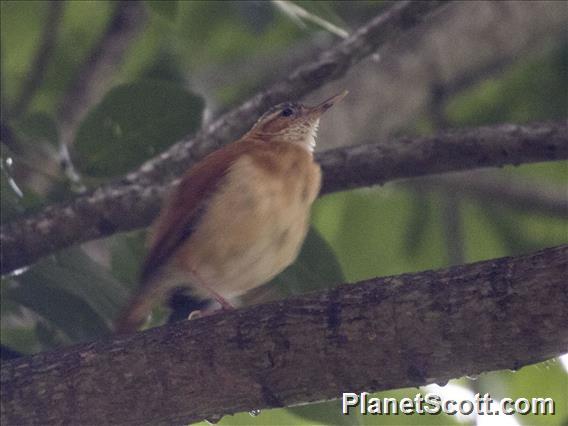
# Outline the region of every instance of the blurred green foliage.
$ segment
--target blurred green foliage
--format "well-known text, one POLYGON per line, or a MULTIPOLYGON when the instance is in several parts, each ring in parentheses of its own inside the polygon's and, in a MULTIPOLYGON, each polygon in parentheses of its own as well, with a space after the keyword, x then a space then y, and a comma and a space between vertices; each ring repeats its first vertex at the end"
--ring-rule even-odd
POLYGON ((457 96, 449 102, 446 108, 446 113, 451 123, 457 126, 469 126, 495 124, 505 122, 524 123, 537 120, 566 118, 568 106, 568 40, 561 44, 553 46, 530 61, 523 62, 498 77, 491 78, 457 96))
POLYGON ((105 177, 119 176, 133 169, 179 140, 186 135, 194 132, 200 127, 203 107, 203 99, 185 91, 178 85, 168 82, 143 80, 117 86, 112 89, 98 105, 92 109, 79 128, 74 144, 75 162, 79 170, 88 176, 105 177))
MULTIPOLYGON (((121 68, 116 71, 113 88, 82 122, 71 152, 81 174, 106 178, 123 174, 199 127, 204 106, 202 98, 188 90, 196 72, 226 73, 225 65, 247 61, 252 54, 284 52, 293 44, 320 30, 310 23, 299 25, 268 2, 156 1, 144 1, 149 17, 148 25, 129 48, 121 68)), ((420 193, 390 183, 382 188, 364 189, 328 195, 317 200, 313 213, 313 227, 297 262, 273 281, 272 286, 279 288, 281 297, 343 282, 443 267, 449 263, 444 231, 444 193, 420 193)), ((42 1, 1 1, 0 6, 2 121, 14 131, 10 147, 2 134, 2 222, 17 217, 42 203, 73 196, 71 185, 60 183, 66 179, 62 172, 49 183, 54 186, 43 194, 30 185, 16 189, 18 175, 6 160, 25 165, 29 151, 56 157, 59 143, 58 110, 62 97, 119 5, 111 1, 66 2, 54 52, 41 85, 26 113, 13 119, 8 113, 18 96, 38 46, 48 5, 42 1)), ((110 323, 136 284, 139 264, 145 252, 143 231, 113 236, 102 243, 106 257, 95 260, 76 247, 50 257, 15 276, 3 278, 1 290, 1 343, 27 354, 95 338, 109 332, 110 323)), ((568 45, 564 41, 535 56, 524 58, 502 73, 448 99, 445 110, 448 121, 453 127, 564 118, 568 109, 568 45)), ((464 248, 467 262, 520 253, 568 242, 566 218, 524 212, 492 202, 461 198, 456 212, 463 222, 464 248)), ((558 422, 567 421, 567 375, 558 362, 552 361, 510 372, 492 372, 474 380, 462 379, 451 382, 496 397, 552 396, 557 402, 558 422)), ((287 409, 267 410, 254 418, 245 413, 223 418, 223 425, 304 424, 457 424, 457 419, 447 416, 343 417, 337 401, 287 409)), ((373 14, 384 5, 376 2, 325 2, 297 2, 309 11, 341 27, 356 14, 373 14)), ((568 180, 566 161, 509 168, 509 172, 564 186, 568 180)), ((219 98, 229 103, 240 100, 244 92, 259 88, 255 74, 244 80, 218 89, 219 98)), ((382 397, 414 397, 418 389, 401 389, 376 394, 382 397)), ((519 424, 551 424, 549 417, 517 416, 519 424)), ((416 128, 434 128, 427 115, 416 122, 416 128)))
POLYGON ((175 21, 176 20, 179 8, 179 1, 175 0, 172 1, 168 0, 146 0, 146 4, 151 8, 153 12, 171 21, 175 21))

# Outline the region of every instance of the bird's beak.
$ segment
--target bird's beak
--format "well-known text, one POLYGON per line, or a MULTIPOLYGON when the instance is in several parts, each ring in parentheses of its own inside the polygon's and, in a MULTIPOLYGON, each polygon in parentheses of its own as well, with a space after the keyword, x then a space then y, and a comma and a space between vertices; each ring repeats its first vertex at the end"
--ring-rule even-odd
POLYGON ((308 107, 306 113, 306 114, 312 118, 318 118, 325 112, 337 103, 341 101, 349 92, 345 89, 344 91, 327 99, 318 105, 313 107, 308 107))

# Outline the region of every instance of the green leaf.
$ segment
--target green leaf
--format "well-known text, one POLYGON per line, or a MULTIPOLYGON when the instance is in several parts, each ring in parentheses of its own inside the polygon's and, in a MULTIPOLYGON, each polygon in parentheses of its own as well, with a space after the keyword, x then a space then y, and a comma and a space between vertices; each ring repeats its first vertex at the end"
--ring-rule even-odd
POLYGON ((544 362, 524 367, 515 372, 509 371, 502 371, 494 374, 498 381, 502 394, 496 395, 494 390, 496 386, 494 382, 487 388, 486 392, 494 392, 490 395, 495 398, 499 397, 524 398, 531 400, 533 398, 550 398, 554 399, 555 414, 541 415, 528 414, 524 415, 515 415, 514 417, 520 424, 529 426, 544 426, 552 424, 561 424, 566 425, 568 420, 568 401, 567 397, 568 374, 557 359, 552 359, 544 362))
POLYGON ((43 201, 43 197, 20 185, 13 176, 16 167, 20 160, 18 156, 13 154, 8 147, 2 146, 2 150, 0 158, 0 191, 2 195, 0 198, 0 221, 4 223, 15 218, 20 215, 41 205, 43 201))
MULTIPOLYGON (((309 423, 298 422, 298 418, 287 409, 282 408, 278 409, 262 409, 260 413, 254 416, 245 412, 232 415, 225 415, 218 423, 219 426, 263 426, 272 425, 276 426, 291 425, 289 426, 306 424, 313 425, 315 424, 313 422, 309 423)), ((204 421, 199 423, 195 423, 194 426, 209 426, 211 423, 204 421)))
POLYGON ((126 284, 133 289, 137 288, 139 284, 139 277, 140 267, 146 253, 145 244, 145 231, 134 231, 127 234, 118 234, 113 236, 111 246, 111 270, 113 275, 121 282, 126 284))
POLYGON ((1 329, 1 344, 5 347, 17 352, 25 355, 40 352, 42 348, 38 340, 35 329, 31 327, 21 326, 15 326, 7 327, 3 325, 1 329))
POLYGON ((4 275, 0 282, 0 301, 1 325, 0 340, 2 345, 21 353, 28 354, 38 352, 42 349, 38 341, 32 322, 19 320, 22 316, 22 306, 8 296, 8 290, 17 284, 9 277, 4 275))
POLYGON ((47 321, 41 320, 36 323, 35 330, 35 335, 43 350, 49 350, 57 348, 62 346, 66 344, 65 338, 57 328, 57 327, 47 321))
POLYGON ((48 286, 61 288, 86 301, 93 310, 102 318, 109 322, 115 318, 121 308, 128 299, 128 292, 125 286, 83 252, 81 249, 69 249, 56 256, 54 262, 51 258, 41 262, 24 275, 22 279, 38 280, 48 286))
POLYGON ((309 424, 318 424, 344 426, 353 426, 361 424, 358 413, 351 413, 348 415, 342 415, 342 403, 341 399, 336 401, 332 401, 312 404, 289 408, 287 410, 291 413, 304 419, 309 421, 309 424))
POLYGON ((180 58, 172 51, 173 49, 163 48, 157 52, 152 61, 146 64, 139 74, 139 79, 144 80, 154 80, 173 83, 175 84, 182 85, 186 79, 185 75, 186 71, 185 67, 180 62, 180 58))
POLYGON ((117 176, 137 166, 188 134, 197 130, 200 126, 204 104, 202 98, 188 92, 182 86, 162 81, 140 81, 115 87, 105 97, 100 104, 91 111, 81 125, 75 141, 73 154, 75 165, 85 174, 97 177, 117 176))
POLYGON ((568 89, 568 80, 566 76, 568 68, 568 44, 564 41, 529 56, 524 60, 508 69, 504 73, 482 81, 477 85, 456 96, 450 100, 445 109, 451 124, 466 127, 506 122, 523 123, 536 120, 557 119, 564 119, 568 110, 568 97, 558 94, 565 94, 568 89))
POLYGON ((57 147, 59 143, 59 132, 55 121, 52 116, 51 116, 46 113, 38 112, 26 116, 15 125, 16 131, 25 139, 29 142, 37 143, 38 142, 49 142, 53 147, 57 147))
POLYGON ((493 235, 500 238, 506 248, 509 255, 518 255, 531 252, 548 246, 545 243, 541 248, 536 241, 533 241, 525 235, 525 230, 515 219, 514 211, 501 206, 484 203, 479 206, 482 214, 486 216, 487 221, 493 226, 494 231, 493 235))
POLYGON ((340 265, 332 248, 316 229, 311 227, 302 248, 297 260, 277 277, 273 280, 286 287, 288 294, 297 294, 329 288, 344 282, 344 277, 340 265))
POLYGON ((82 341, 102 336, 108 333, 108 329, 103 321, 91 308, 86 302, 64 290, 45 286, 42 281, 27 281, 6 290, 6 296, 23 306, 27 307, 49 321, 68 337, 69 343, 82 341))
POLYGON ((252 291, 243 298, 246 304, 253 304, 269 300, 284 298, 291 295, 299 294, 333 287, 338 284, 344 282, 344 277, 339 263, 332 249, 315 228, 311 227, 298 257, 294 263, 268 283, 252 291))
POLYGON ((422 245, 426 240, 426 233, 429 221, 431 220, 431 208, 430 199, 427 194, 425 194, 415 191, 417 192, 413 192, 414 197, 410 201, 411 205, 409 209, 410 216, 408 220, 408 224, 406 229, 404 232, 405 247, 407 255, 411 258, 417 256, 422 245))
POLYGON ((179 6, 177 0, 146 0, 146 3, 153 12, 171 21, 175 21, 177 17, 179 6))
POLYGON ((26 307, 39 315, 49 323, 36 329, 36 335, 45 344, 57 342, 59 332, 67 337, 65 343, 73 343, 98 337, 109 333, 110 329, 109 325, 128 298, 128 290, 99 265, 93 261, 78 248, 74 248, 52 257, 41 261, 20 275, 10 278, 3 286, 3 307, 6 300, 26 307))
POLYGON ((22 205, 22 192, 13 179, 7 172, 4 165, 6 163, 2 157, 2 168, 0 171, 0 190, 2 195, 0 198, 1 207, 0 212, 0 216, 2 223, 6 222, 24 212, 24 209, 22 205))

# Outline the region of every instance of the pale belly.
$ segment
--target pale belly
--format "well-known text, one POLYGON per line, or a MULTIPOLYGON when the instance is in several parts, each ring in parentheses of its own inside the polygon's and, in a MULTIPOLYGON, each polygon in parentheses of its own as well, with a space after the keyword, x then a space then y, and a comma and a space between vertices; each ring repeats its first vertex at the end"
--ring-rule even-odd
MULTIPOLYGON (((228 185, 225 192, 217 194, 210 202, 204 219, 183 249, 180 258, 186 271, 195 271, 203 283, 226 299, 234 299, 250 290, 267 282, 293 262, 297 256, 307 232, 311 204, 317 192, 306 196, 304 183, 300 182, 297 188, 292 188, 280 179, 266 180, 262 186, 254 185, 254 179, 234 179, 237 183, 228 185)), ((195 291, 205 297, 210 297, 203 288, 195 285, 195 291)), ((267 178, 262 176, 254 176, 258 179, 267 178)))

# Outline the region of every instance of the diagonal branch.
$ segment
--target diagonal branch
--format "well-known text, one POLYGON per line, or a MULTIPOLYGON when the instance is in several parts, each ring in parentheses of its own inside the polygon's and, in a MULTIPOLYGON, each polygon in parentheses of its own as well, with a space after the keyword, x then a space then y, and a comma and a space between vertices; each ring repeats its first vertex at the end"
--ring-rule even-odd
MULTIPOLYGON (((267 107, 284 100, 299 98, 328 82, 345 74, 350 67, 386 43, 415 28, 434 11, 444 5, 448 1, 401 1, 391 6, 383 13, 372 19, 351 36, 334 47, 324 52, 315 60, 297 68, 289 78, 258 94, 242 105, 210 124, 191 140, 178 143, 145 164, 137 171, 125 176, 120 183, 104 187, 90 194, 77 197, 72 203, 46 209, 33 217, 2 231, 2 274, 29 264, 44 255, 72 244, 108 235, 118 231, 136 228, 147 224, 156 210, 157 194, 163 194, 164 188, 156 185, 178 174, 209 152, 241 135, 267 107), (118 202, 132 201, 132 206, 114 205, 118 202), (63 225, 69 218, 69 226, 63 225), (146 195, 151 197, 146 204, 146 195), (93 217, 88 212, 92 208, 93 217)), ((76 92, 83 97, 92 92, 92 78, 81 77, 76 92), (89 85, 83 88, 82 80, 88 81, 89 85)), ((66 108, 59 111, 62 122, 67 123, 78 116, 70 111, 67 118, 66 108)), ((113 58, 124 43, 118 43, 119 47, 112 49, 106 56, 113 58)), ((117 7, 131 9, 139 6, 128 6, 131 2, 121 2, 117 7)), ((119 19, 115 24, 120 27, 131 22, 126 17, 124 23, 119 19)), ((70 105, 75 102, 69 99, 70 105)))
POLYGON ((69 144, 77 125, 84 117, 90 107, 101 99, 110 80, 115 73, 118 66, 123 60, 124 56, 132 42, 144 27, 146 22, 146 17, 144 6, 139 2, 123 1, 116 2, 116 9, 101 37, 92 49, 77 73, 60 103, 57 113, 59 123, 61 127, 62 139, 62 144, 69 144))
POLYGON ((50 60, 54 51, 65 4, 64 2, 52 0, 44 4, 48 9, 45 23, 40 38, 41 41, 38 47, 36 55, 30 67, 30 72, 23 84, 20 93, 14 106, 9 112, 10 118, 18 118, 25 112, 37 91, 43 82, 47 69, 50 60))
POLYGON ((568 271, 568 244, 522 256, 497 259, 441 270, 374 279, 321 292, 190 321, 185 321, 126 336, 4 362, 1 371, 2 424, 85 424, 94 420, 106 424, 181 424, 232 413, 270 407, 280 407, 338 398, 342 392, 376 391, 444 382, 451 378, 499 369, 515 369, 568 352, 568 293, 565 279, 568 271))
POLYGON ((292 99, 300 99, 307 94, 329 82, 344 76, 351 67, 386 44, 413 30, 433 13, 449 1, 429 0, 431 1, 402 1, 395 3, 384 12, 372 19, 349 37, 332 48, 322 52, 316 60, 300 66, 291 73, 288 78, 257 94, 240 106, 225 114, 208 125, 191 139, 180 141, 161 154, 148 161, 136 171, 127 175, 124 182, 132 183, 150 180, 155 183, 179 174, 203 155, 225 144, 235 140, 249 129, 257 118, 271 106, 292 99))
MULTIPOLYGON (((391 180, 460 170, 564 159, 568 159, 568 124, 564 121, 521 125, 502 125, 447 132, 435 136, 421 137, 406 137, 382 144, 370 144, 332 150, 321 153, 317 158, 323 168, 324 182, 322 193, 326 193, 385 183, 391 180)), ((32 216, 2 225, 0 232, 0 243, 2 247, 2 274, 27 265, 54 251, 79 243, 148 225, 157 212, 161 198, 172 184, 161 185, 125 184, 120 183, 99 189, 65 204, 51 206, 32 216)))

